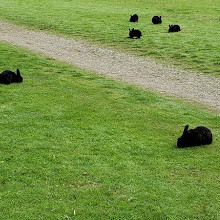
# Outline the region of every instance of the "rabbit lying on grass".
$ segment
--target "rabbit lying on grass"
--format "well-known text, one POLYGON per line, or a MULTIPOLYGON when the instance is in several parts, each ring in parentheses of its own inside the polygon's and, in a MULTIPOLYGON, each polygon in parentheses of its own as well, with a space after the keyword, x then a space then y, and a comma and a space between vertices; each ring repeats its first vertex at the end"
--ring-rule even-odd
POLYGON ((15 83, 19 83, 23 81, 23 78, 21 77, 19 69, 17 69, 17 74, 9 70, 7 70, 3 71, 0 75, 0 83, 5 84, 15 83))
POLYGON ((188 130, 189 126, 190 125, 186 125, 183 132, 182 136, 177 140, 177 147, 180 148, 187 147, 204 145, 213 143, 212 142, 212 132, 207 128, 203 126, 199 126, 193 129, 188 130))

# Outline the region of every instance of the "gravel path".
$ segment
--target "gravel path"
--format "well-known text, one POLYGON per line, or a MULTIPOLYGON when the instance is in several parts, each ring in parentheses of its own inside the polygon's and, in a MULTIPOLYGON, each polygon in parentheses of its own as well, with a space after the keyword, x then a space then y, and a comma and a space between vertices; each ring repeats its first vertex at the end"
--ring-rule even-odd
POLYGON ((158 92, 172 95, 194 101, 202 103, 219 111, 220 109, 220 78, 216 78, 195 73, 181 70, 175 67, 169 67, 158 64, 150 59, 138 57, 131 55, 115 51, 102 48, 96 46, 50 34, 39 31, 31 31, 19 26, 0 21, 0 40, 16 45, 47 56, 57 60, 66 62, 75 66, 107 76, 116 79, 122 80, 122 81, 158 92))

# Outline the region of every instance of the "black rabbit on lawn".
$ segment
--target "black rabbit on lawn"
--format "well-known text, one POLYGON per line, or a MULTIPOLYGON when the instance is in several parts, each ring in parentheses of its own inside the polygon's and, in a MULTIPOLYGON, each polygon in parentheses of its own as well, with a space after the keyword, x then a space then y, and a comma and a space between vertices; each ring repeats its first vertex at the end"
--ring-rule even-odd
POLYGON ((188 130, 189 126, 190 125, 186 125, 183 132, 182 136, 177 140, 177 147, 180 148, 195 146, 205 145, 213 143, 212 142, 212 133, 208 128, 203 126, 199 126, 193 129, 188 130))
POLYGON ((161 24, 162 22, 161 16, 154 16, 152 19, 152 23, 155 24, 161 24))
POLYGON ((136 14, 132 15, 130 15, 130 22, 138 22, 138 15, 136 14))
POLYGON ((177 32, 181 31, 180 26, 178 25, 169 25, 169 29, 168 32, 177 32))
POLYGON ((140 38, 142 35, 141 31, 133 28, 131 31, 129 28, 129 38, 134 38, 135 37, 139 39, 140 39, 140 38))
POLYGON ((9 70, 7 70, 3 71, 0 75, 0 83, 3 84, 17 83, 21 83, 23 80, 22 75, 21 77, 20 72, 18 68, 17 70, 17 74, 9 70))

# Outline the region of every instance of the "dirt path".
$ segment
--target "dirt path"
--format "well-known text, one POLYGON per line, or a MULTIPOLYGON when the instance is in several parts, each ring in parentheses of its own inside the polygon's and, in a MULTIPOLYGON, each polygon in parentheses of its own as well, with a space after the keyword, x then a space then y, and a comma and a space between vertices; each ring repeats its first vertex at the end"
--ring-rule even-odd
POLYGON ((186 72, 175 67, 166 67, 146 58, 142 58, 111 50, 101 48, 81 42, 38 31, 31 31, 21 27, 1 21, 0 22, 0 40, 19 46, 23 47, 35 52, 40 53, 49 57, 72 64, 78 67, 117 79, 145 88, 158 92, 165 93, 190 100, 202 103, 219 111, 220 109, 220 78, 216 78, 199 74, 186 72))

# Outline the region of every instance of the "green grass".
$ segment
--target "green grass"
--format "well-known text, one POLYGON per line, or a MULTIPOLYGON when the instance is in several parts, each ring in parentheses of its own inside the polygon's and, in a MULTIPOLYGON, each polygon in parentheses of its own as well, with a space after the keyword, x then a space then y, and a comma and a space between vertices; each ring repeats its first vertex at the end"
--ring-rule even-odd
POLYGON ((16 47, 0 43, 0 70, 20 68, 24 80, 22 84, 0 85, 0 128, 1 132, 0 147, 0 219, 102 219, 205 219, 219 219, 219 200, 220 196, 219 159, 220 117, 197 106, 110 80, 56 61, 35 55, 16 47), (205 125, 212 130, 214 138, 213 145, 182 149, 176 149, 176 141, 187 123, 191 128, 198 125, 205 125), (85 171, 89 175, 82 175, 85 171))
POLYGON ((136 1, 132 0, 121 1, 93 0, 43 0, 39 1, 31 0, 0 0, 0 18, 5 20, 39 29, 46 30, 94 43, 124 51, 142 56, 149 56, 164 63, 181 65, 182 68, 194 69, 204 73, 216 76, 220 76, 220 43, 220 37, 219 33, 220 27, 220 13, 219 0, 201 1, 203 0, 162 1, 148 0, 150 1, 140 0, 136 1), (139 40, 132 40, 127 38, 128 34, 128 29, 133 27, 142 30, 143 37, 139 40), (178 33, 167 33, 169 24, 180 24, 182 31, 178 33), (162 15, 163 23, 160 25, 154 25, 150 22, 153 15, 162 15), (130 14, 139 13, 140 21, 135 24, 128 22, 130 14))

